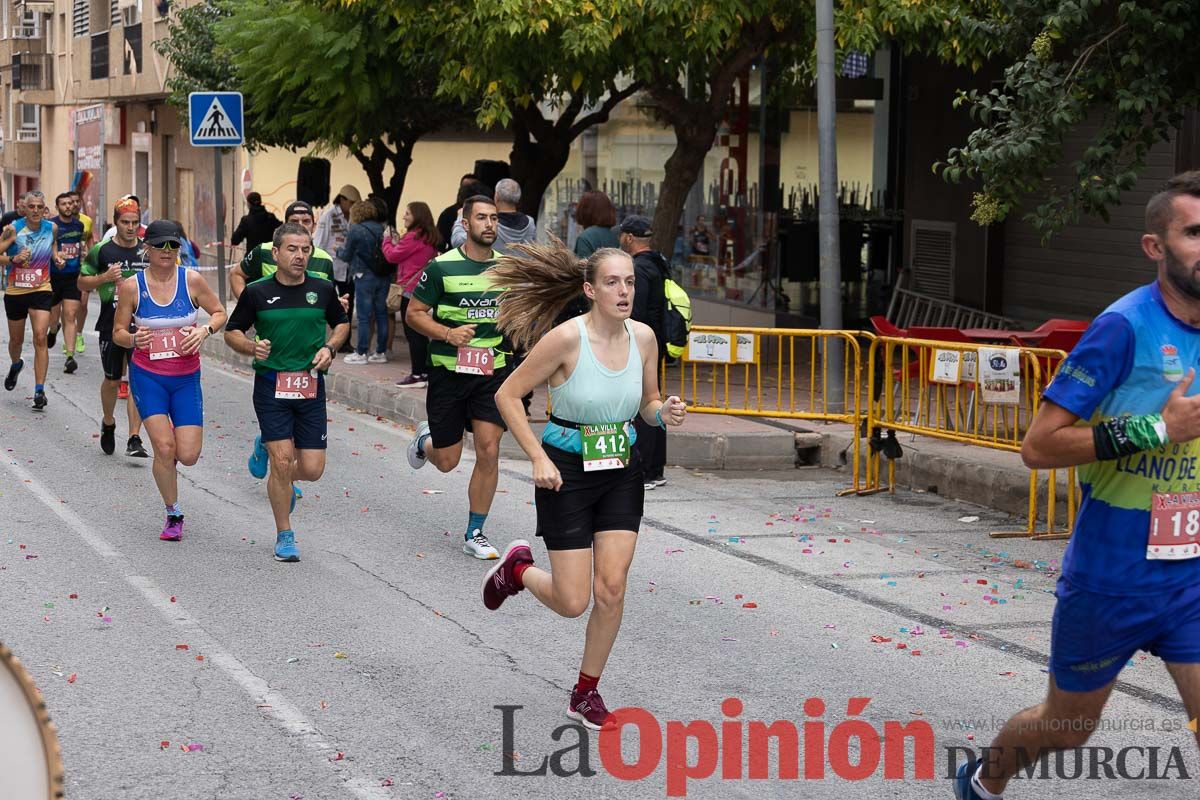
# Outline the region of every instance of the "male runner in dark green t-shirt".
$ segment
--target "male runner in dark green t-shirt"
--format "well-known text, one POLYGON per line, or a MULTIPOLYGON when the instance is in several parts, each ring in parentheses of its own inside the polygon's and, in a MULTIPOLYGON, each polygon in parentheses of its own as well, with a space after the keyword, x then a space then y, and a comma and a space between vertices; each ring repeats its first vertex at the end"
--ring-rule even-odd
POLYGON ((496 238, 498 215, 493 199, 478 194, 464 201, 463 214, 467 229, 467 242, 429 262, 417 285, 405 319, 411 327, 429 338, 429 383, 427 394, 428 421, 420 423, 408 452, 409 465, 419 469, 429 460, 443 473, 457 468, 462 454, 464 429, 472 431, 476 460, 469 486, 469 515, 463 551, 480 559, 495 559, 500 556, 482 532, 497 487, 499 443, 506 426, 493 398, 510 371, 511 351, 495 325, 501 291, 492 289, 487 270, 495 263, 492 245, 496 238))
POLYGON ((275 273, 245 286, 226 327, 225 341, 234 351, 254 357, 255 379, 253 397, 261 433, 269 458, 268 494, 277 528, 275 559, 292 562, 300 560, 289 516, 297 496, 294 481, 315 481, 323 475, 326 459, 327 422, 324 376, 340 346, 349 337, 349 322, 333 283, 305 272, 312 249, 311 235, 298 223, 285 223, 274 232, 272 255, 279 268, 275 273), (257 332, 257 340, 245 334, 251 327, 257 332), (333 329, 327 339, 326 325, 333 329))
MULTIPOLYGON (((143 244, 137 234, 140 223, 140 213, 136 202, 121 200, 114 210, 117 232, 113 238, 105 240, 91 248, 83 261, 78 286, 82 291, 96 291, 100 304, 100 313, 94 329, 99 333, 99 349, 104 377, 101 385, 102 421, 100 443, 103 453, 111 455, 115 448, 115 408, 121 383, 131 351, 112 342, 112 332, 116 306, 116 291, 120 282, 146 268, 143 244)), ((149 457, 138 433, 142 423, 131 394, 127 395, 128 430, 127 455, 142 458, 149 457)))

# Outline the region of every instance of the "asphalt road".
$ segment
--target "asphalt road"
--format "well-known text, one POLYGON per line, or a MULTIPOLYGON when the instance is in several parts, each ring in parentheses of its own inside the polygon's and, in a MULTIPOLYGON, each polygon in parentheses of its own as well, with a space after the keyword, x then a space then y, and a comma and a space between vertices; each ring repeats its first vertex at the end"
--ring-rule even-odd
MULTIPOLYGON (((990 725, 1043 697, 1056 566, 1064 543, 990 539, 986 532, 1015 525, 1000 514, 926 494, 837 498, 843 477, 817 468, 774 473, 696 473, 671 468, 668 486, 648 494, 641 540, 630 578, 624 627, 600 687, 610 707, 639 707, 654 715, 639 752, 635 728, 624 729, 625 760, 645 759, 647 778, 615 778, 594 734, 584 744, 563 713, 581 654, 585 620, 560 619, 523 594, 491 614, 478 599, 483 565, 460 552, 469 464, 449 475, 411 470, 403 458, 409 430, 331 405, 329 465, 323 481, 306 487, 295 521, 303 562, 283 565, 270 558, 274 532, 263 483, 249 477, 244 464, 255 429, 248 375, 209 361, 204 368, 206 436, 203 459, 180 480, 186 530, 181 544, 159 542, 163 511, 147 463, 123 457, 124 421, 118 414, 118 455, 105 457, 98 447, 100 370, 94 333, 75 376, 61 374, 62 354, 52 355, 46 413, 31 412, 32 376, 27 369, 17 390, 0 396, 0 637, 22 658, 43 692, 63 743, 69 798, 656 798, 680 788, 681 757, 696 765, 703 724, 685 753, 683 728, 667 722, 708 721, 724 743, 712 777, 682 783, 689 798, 950 798, 946 747, 979 748, 991 739, 990 725), (804 777, 820 729, 802 729, 801 780, 780 780, 776 750, 768 751, 769 779, 750 780, 737 733, 720 726, 754 721, 823 724, 828 753, 857 765, 864 752, 836 732, 853 697, 871 699, 856 717, 879 733, 890 723, 928 725, 933 734, 933 779, 915 779, 915 746, 909 741, 902 780, 885 779, 883 765, 852 781, 826 763, 822 779, 804 777), (545 757, 572 746, 553 763, 562 772, 594 771, 594 776, 500 775, 536 771, 545 757), (741 700, 741 715, 723 716, 725 698, 741 700)), ((1140 655, 1126 671, 1092 744, 1109 748, 1156 747, 1159 774, 1176 747, 1189 780, 1174 769, 1167 780, 1018 780, 1006 797, 1196 797, 1197 750, 1169 677, 1156 659, 1140 655)), ((531 535, 535 518, 527 464, 506 461, 487 531, 497 545, 531 535)), ((1149 762, 1144 751, 1129 762, 1134 773, 1149 762)))

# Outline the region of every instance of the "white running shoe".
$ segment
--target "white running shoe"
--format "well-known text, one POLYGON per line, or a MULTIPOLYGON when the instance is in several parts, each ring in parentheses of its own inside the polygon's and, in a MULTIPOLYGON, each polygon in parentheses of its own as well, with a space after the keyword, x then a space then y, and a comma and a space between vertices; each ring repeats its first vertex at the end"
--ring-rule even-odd
POLYGON ((365 354, 349 353, 344 356, 343 363, 349 365, 364 365, 368 363, 368 358, 365 354))
POLYGON ((408 446, 407 451, 407 459, 410 466, 414 469, 419 469, 427 463, 427 458, 421 451, 419 445, 421 439, 429 433, 430 429, 427 421, 423 421, 418 424, 414 437, 408 446))
POLYGON ((376 352, 371 354, 367 358, 367 362, 373 364, 384 363, 388 363, 388 357, 386 353, 380 353, 376 352))
POLYGON ((644 484, 644 491, 650 491, 655 489, 656 485, 654 481, 646 481, 644 484))
POLYGON ((465 541, 463 547, 463 552, 482 560, 490 560, 499 559, 499 554, 496 548, 490 544, 488 540, 478 528, 473 533, 472 538, 465 541))

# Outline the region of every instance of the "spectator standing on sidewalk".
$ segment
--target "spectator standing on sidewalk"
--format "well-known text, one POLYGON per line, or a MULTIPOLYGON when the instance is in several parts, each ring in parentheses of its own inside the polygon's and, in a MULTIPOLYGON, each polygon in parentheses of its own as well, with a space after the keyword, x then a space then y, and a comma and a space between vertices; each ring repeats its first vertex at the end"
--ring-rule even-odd
MULTIPOLYGON (((396 266, 396 283, 401 287, 402 297, 400 310, 401 318, 411 357, 411 372, 396 385, 408 388, 425 388, 428 382, 427 363, 428 339, 407 323, 407 313, 414 289, 426 265, 439 253, 441 240, 428 205, 422 201, 407 204, 402 220, 406 231, 401 238, 394 233, 383 242, 383 255, 388 262, 396 266)), ((396 323, 393 315, 389 314, 389 343, 392 337, 396 323)))
MULTIPOLYGON (((348 317, 352 319, 354 306, 354 293, 353 278, 349 273, 347 263, 336 255, 337 251, 345 245, 346 233, 349 226, 349 217, 352 206, 361 200, 361 195, 355 186, 347 184, 339 190, 330 207, 323 212, 318 222, 313 243, 315 247, 333 255, 333 273, 338 296, 348 295, 349 299, 348 317)), ((352 346, 347 342, 341 347, 341 352, 352 352, 352 346)))
POLYGON ((459 217, 459 212, 465 199, 476 194, 491 194, 487 191, 463 191, 471 187, 478 189, 481 185, 478 177, 472 173, 467 173, 461 177, 455 203, 445 209, 439 214, 436 225, 442 243, 439 247, 439 252, 447 252, 451 247, 450 241, 453 226, 459 217))
POLYGON ((263 206, 261 195, 257 192, 250 192, 246 197, 248 212, 242 217, 231 238, 232 244, 236 246, 244 242, 248 253, 264 243, 272 240, 274 232, 282 223, 275 215, 263 206))
POLYGON ((346 262, 354 282, 356 302, 359 310, 356 350, 344 357, 344 364, 387 363, 387 311, 386 304, 388 288, 393 281, 394 268, 384 260, 382 252, 383 226, 376 218, 378 210, 376 205, 369 200, 355 203, 350 212, 350 227, 347 232, 346 243, 336 254, 346 262), (376 335, 376 350, 368 356, 372 327, 376 335))
POLYGON ((575 217, 577 225, 583 229, 576 239, 573 252, 582 259, 588 258, 595 250, 606 247, 620 248, 619 239, 614 230, 617 223, 616 211, 611 201, 605 193, 600 191, 589 191, 582 194, 576 206, 575 217))
MULTIPOLYGON (((511 245, 535 241, 537 232, 534 220, 517 209, 521 198, 521 188, 517 181, 506 177, 497 183, 494 193, 494 199, 498 213, 498 225, 496 242, 493 246, 494 251, 500 255, 512 254, 511 245)), ((453 227, 451 246, 459 247, 466 241, 467 235, 464 221, 460 218, 453 227)))
MULTIPOLYGON (((650 247, 652 231, 650 218, 640 215, 630 215, 623 220, 620 227, 620 247, 633 258, 635 275, 635 288, 631 318, 650 327, 656 336, 660 363, 666 352, 665 318, 666 306, 665 281, 670 275, 669 264, 663 255, 650 247)), ((665 484, 666 438, 665 429, 642 421, 640 417, 634 420, 638 437, 633 446, 638 449, 644 472, 644 488, 649 491, 665 484)))

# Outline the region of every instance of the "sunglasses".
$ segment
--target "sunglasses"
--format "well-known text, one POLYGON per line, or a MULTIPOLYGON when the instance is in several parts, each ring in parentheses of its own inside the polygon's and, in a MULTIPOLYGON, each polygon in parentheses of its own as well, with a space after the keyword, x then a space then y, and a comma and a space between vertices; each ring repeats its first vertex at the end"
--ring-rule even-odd
POLYGON ((167 251, 172 251, 179 250, 181 246, 180 243, 173 241, 168 241, 158 244, 149 244, 148 246, 153 249, 167 251))

